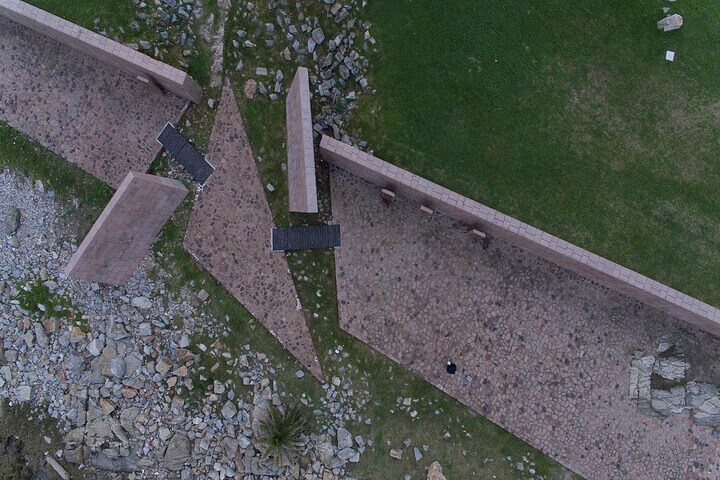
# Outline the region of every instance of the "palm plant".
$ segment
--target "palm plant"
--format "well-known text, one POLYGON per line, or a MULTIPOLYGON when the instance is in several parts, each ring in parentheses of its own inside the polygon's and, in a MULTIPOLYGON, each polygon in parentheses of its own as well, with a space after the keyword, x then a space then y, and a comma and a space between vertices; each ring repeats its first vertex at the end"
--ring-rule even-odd
POLYGON ((298 454, 307 441, 304 435, 307 422, 307 414, 296 405, 293 405, 283 409, 278 406, 272 405, 268 408, 267 415, 259 422, 259 444, 265 447, 263 458, 273 456, 275 463, 279 466, 291 464, 297 459, 298 454))

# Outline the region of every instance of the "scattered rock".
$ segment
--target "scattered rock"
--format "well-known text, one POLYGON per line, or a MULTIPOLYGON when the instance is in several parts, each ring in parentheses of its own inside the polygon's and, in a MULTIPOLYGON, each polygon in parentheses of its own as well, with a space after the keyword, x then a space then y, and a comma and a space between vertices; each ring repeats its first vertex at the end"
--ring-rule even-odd
POLYGON ((347 461, 354 463, 358 463, 360 456, 358 452, 351 448, 345 448, 338 451, 337 456, 340 460, 347 461))
POLYGON ((22 385, 17 388, 16 395, 16 400, 20 403, 22 403, 30 401, 32 397, 32 386, 22 385))
POLYGON ((318 28, 314 29, 311 34, 312 38, 316 44, 322 44, 325 39, 325 35, 322 29, 318 27, 318 28))
POLYGON ((337 431, 337 446, 339 450, 347 449, 353 446, 353 442, 352 435, 346 428, 340 427, 337 431))
POLYGON ((223 406, 221 410, 221 414, 225 419, 229 419, 233 417, 237 414, 237 409, 233 402, 231 401, 227 401, 223 406))
POLYGON ((151 302, 147 297, 141 296, 140 297, 136 297, 132 299, 131 303, 134 307, 145 310, 149 309, 153 306, 151 302))
POLYGON ((254 99, 256 95, 257 91, 257 83, 254 79, 250 79, 246 81, 243 89, 244 95, 247 99, 254 99))

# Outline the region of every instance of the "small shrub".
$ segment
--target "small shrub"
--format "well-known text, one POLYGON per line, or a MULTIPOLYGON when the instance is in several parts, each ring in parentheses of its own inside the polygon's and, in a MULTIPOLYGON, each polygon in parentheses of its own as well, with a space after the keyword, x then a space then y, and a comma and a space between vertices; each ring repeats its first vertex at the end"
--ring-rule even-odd
POLYGON ((260 423, 259 428, 260 432, 259 443, 265 447, 263 458, 272 456, 277 465, 286 465, 294 463, 297 459, 299 452, 307 441, 304 435, 307 423, 307 414, 296 405, 290 406, 282 410, 279 406, 270 405, 266 416, 260 423))
POLYGON ((24 452, 23 443, 16 437, 12 436, 5 439, 3 455, 0 461, 0 472, 4 480, 28 480, 32 478, 33 473, 27 462, 24 452))

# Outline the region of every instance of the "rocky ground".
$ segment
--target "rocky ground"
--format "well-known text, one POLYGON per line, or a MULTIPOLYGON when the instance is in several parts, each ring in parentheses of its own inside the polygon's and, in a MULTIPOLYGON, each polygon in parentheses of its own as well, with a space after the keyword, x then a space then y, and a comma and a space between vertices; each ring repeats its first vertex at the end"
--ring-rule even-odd
POLYGON ((235 30, 230 54, 236 70, 248 78, 244 89, 246 97, 264 96, 273 101, 280 99, 289 87, 297 64, 309 66, 311 90, 318 105, 314 110, 313 128, 316 132, 327 131, 346 142, 365 148, 367 144, 348 134, 345 128, 350 120, 360 94, 374 92, 367 77, 369 65, 366 53, 375 49, 376 42, 371 33, 371 24, 361 20, 361 12, 366 2, 352 1, 342 3, 329 0, 293 4, 282 0, 260 5, 250 1, 241 2, 232 20, 233 24, 243 26, 235 30), (268 68, 267 64, 277 64, 277 62, 288 64, 287 68, 268 68))
MULTIPOLYGON (((199 0, 134 0, 136 10, 135 17, 128 25, 105 26, 106 19, 99 17, 94 19, 94 30, 107 37, 162 60, 167 58, 173 49, 181 48, 183 59, 199 55, 196 43, 195 24, 204 18, 203 2, 199 0)), ((187 68, 189 64, 184 60, 178 60, 179 66, 187 68)), ((204 24, 201 28, 208 29, 204 24)), ((214 22, 211 18, 209 24, 214 22)))
MULTIPOLYGON (((30 402, 38 407, 38 418, 49 416, 57 420, 64 436, 64 448, 51 454, 59 469, 71 463, 86 471, 89 478, 110 478, 106 472, 140 478, 345 478, 345 464, 359 461, 361 453, 373 443, 344 429, 346 420, 373 422, 362 418, 362 408, 368 400, 362 385, 352 385, 348 379, 335 376, 323 387, 325 397, 315 401, 303 394, 300 399, 317 423, 314 432, 303 436, 302 462, 277 467, 271 458, 262 459, 263 448, 258 441, 258 425, 270 404, 287 405, 290 400, 274 378, 275 368, 271 360, 246 346, 241 355, 229 353, 222 342, 229 333, 223 322, 201 313, 205 292, 191 287, 175 296, 164 287, 162 270, 150 255, 126 287, 116 288, 67 280, 60 271, 76 246, 66 238, 53 193, 45 190, 40 182, 34 184, 5 172, 0 175, 0 200, 3 232, 0 253, 0 395, 11 402, 30 402), (205 364, 232 372, 241 384, 215 381, 200 391, 195 385, 206 379, 205 364), (199 330, 214 341, 207 345, 194 342, 193 336, 199 330)), ((338 361, 344 353, 337 349, 338 361)))

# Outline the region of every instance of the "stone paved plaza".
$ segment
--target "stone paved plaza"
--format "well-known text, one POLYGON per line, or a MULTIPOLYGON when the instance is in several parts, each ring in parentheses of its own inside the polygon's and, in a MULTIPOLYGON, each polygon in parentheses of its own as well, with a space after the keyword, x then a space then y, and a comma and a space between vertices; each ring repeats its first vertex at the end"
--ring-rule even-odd
POLYGON ((188 102, 173 94, 161 94, 131 76, 6 19, 0 17, 0 119, 76 165, 116 188, 130 170, 145 172, 161 148, 154 139, 167 121, 178 121, 188 102))
POLYGON ((274 224, 272 216, 232 89, 226 82, 215 121, 208 151, 208 161, 216 168, 195 201, 186 234, 185 247, 215 278, 317 378, 323 378, 314 345, 302 311, 284 252, 273 252, 270 248, 270 234, 274 224))
MULTIPOLYGON (((340 319, 342 328, 588 479, 646 479, 719 478, 720 450, 710 428, 694 426, 685 412, 665 419, 643 415, 628 398, 629 368, 633 351, 653 353, 659 339, 687 326, 683 323, 620 295, 597 286, 565 270, 494 238, 487 249, 467 236, 465 227, 440 214, 427 218, 418 213, 419 205, 398 198, 390 205, 382 204, 379 188, 334 167, 331 177, 333 220, 343 227, 343 246, 335 251, 340 319), (446 373, 446 361, 454 362, 459 370, 454 376, 446 373)), ((687 333, 697 340, 696 360, 718 358, 720 340, 692 328, 687 333)), ((711 360, 695 364, 694 374, 716 383, 717 367, 711 360)))

